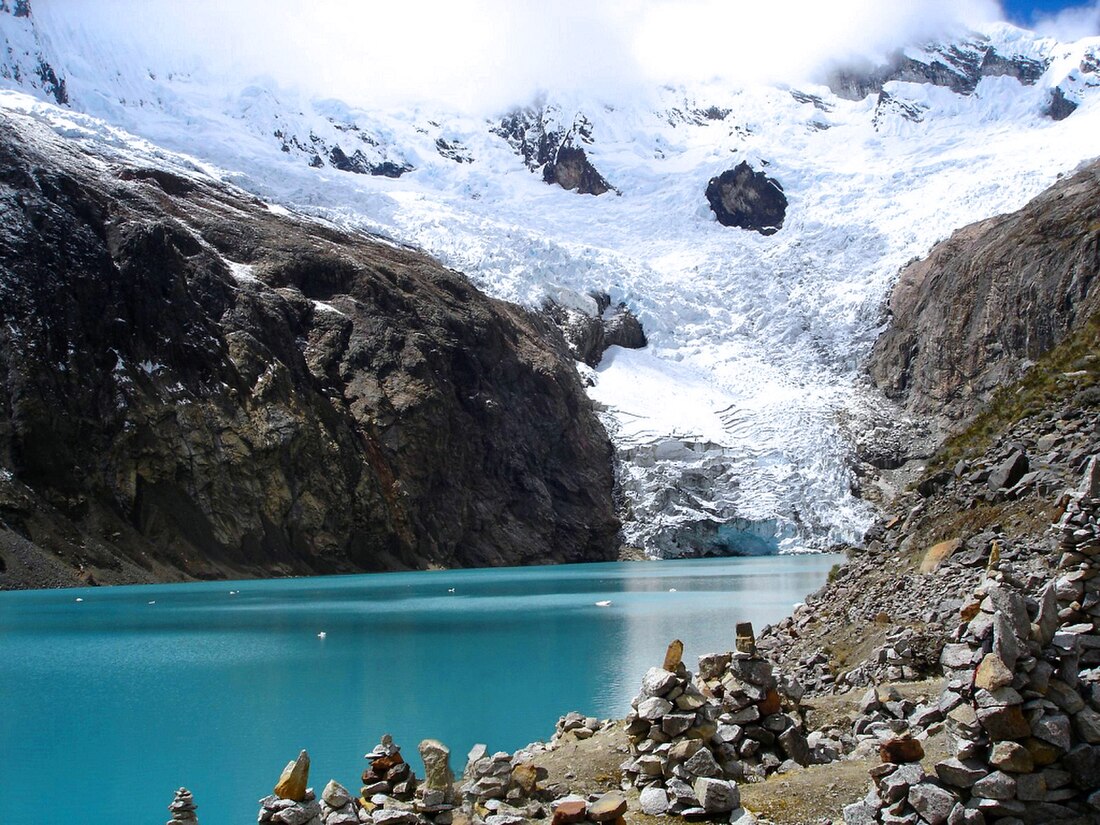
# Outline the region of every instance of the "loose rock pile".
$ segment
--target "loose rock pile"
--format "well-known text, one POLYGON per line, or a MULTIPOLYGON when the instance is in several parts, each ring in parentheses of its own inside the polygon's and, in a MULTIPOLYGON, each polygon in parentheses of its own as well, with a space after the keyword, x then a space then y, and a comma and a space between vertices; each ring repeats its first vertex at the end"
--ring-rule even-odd
POLYGON ((195 812, 198 807, 194 804, 191 792, 185 788, 181 787, 176 791, 173 801, 168 807, 172 817, 166 825, 173 825, 177 823, 187 823, 187 825, 198 825, 198 820, 195 812))
POLYGON ((529 753, 519 751, 513 755, 502 751, 489 755, 485 744, 478 744, 469 752, 460 792, 467 802, 494 810, 500 807, 491 803, 502 800, 513 805, 519 805, 536 798, 539 791, 538 782, 546 777, 545 770, 536 768, 529 753))
POLYGON ((590 738, 597 732, 605 728, 610 722, 606 720, 601 721, 595 717, 585 716, 577 712, 573 711, 559 718, 556 724, 555 732, 549 744, 556 745, 570 736, 578 741, 590 738))
POLYGON ((1100 821, 1100 530, 1095 519, 1100 502, 1100 471, 1095 460, 1089 462, 1084 487, 1066 496, 1065 513, 1055 527, 1063 551, 1057 576, 1040 588, 1040 582, 1018 583, 998 572, 982 583, 960 613, 964 622, 941 655, 947 684, 939 705, 955 744, 956 756, 936 764, 936 778, 927 777, 917 765, 884 765, 873 772, 874 784, 868 798, 845 809, 846 823, 894 822, 965 823, 1086 823, 1100 821), (1023 592, 1038 594, 1030 600, 1023 592))
POLYGON ((342 785, 334 780, 330 780, 322 792, 320 806, 323 825, 358 825, 361 821, 359 814, 359 809, 351 792, 342 785))
POLYGON ((650 669, 643 678, 641 692, 625 722, 633 757, 622 765, 626 779, 641 790, 641 806, 647 814, 675 813, 691 819, 729 812, 741 808, 737 780, 760 779, 778 768, 809 764, 813 759, 800 723, 783 711, 778 682, 769 663, 751 651, 751 626, 739 652, 701 656, 698 686, 682 662, 683 644, 677 641, 670 645, 663 667, 650 669))

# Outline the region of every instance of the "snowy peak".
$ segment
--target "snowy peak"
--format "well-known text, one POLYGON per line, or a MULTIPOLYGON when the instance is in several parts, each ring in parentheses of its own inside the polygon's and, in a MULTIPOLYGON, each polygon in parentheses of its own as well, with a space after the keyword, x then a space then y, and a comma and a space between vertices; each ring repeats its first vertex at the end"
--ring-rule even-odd
POLYGON ((838 97, 859 101, 872 94, 879 94, 879 104, 914 122, 921 120, 920 107, 899 102, 890 92, 890 84, 898 82, 942 87, 960 95, 974 95, 985 78, 1011 77, 1024 86, 1041 86, 1046 93, 1044 113, 1055 120, 1062 119, 1079 106, 1086 90, 1100 84, 1097 75, 1099 43, 1094 39, 1067 45, 1006 25, 994 27, 990 34, 973 34, 953 42, 928 44, 898 50, 883 64, 871 67, 838 67, 827 76, 827 85, 838 97))
POLYGON ((22 87, 36 91, 54 102, 63 105, 68 103, 68 93, 65 79, 59 75, 48 58, 32 18, 29 0, 0 0, 0 78, 22 87))

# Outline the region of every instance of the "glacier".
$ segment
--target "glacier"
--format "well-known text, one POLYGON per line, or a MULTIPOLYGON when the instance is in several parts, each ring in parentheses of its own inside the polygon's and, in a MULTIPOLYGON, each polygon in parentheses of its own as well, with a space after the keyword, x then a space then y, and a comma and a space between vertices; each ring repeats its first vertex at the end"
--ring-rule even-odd
MULTIPOLYGON (((995 73, 975 79, 969 94, 914 80, 885 80, 881 93, 850 101, 821 81, 794 86, 713 82, 657 88, 642 98, 616 102, 579 93, 546 95, 516 104, 565 129, 583 119, 585 153, 614 190, 597 197, 548 186, 496 131, 507 110, 492 118, 430 104, 365 109, 282 85, 267 77, 222 77, 193 66, 157 65, 155 55, 93 38, 46 8, 43 16, 17 19, 0 13, 8 69, 0 74, 0 106, 32 113, 75 141, 90 141, 148 164, 170 164, 237 185, 279 208, 425 249, 491 295, 537 308, 547 298, 591 312, 593 290, 626 304, 643 323, 649 344, 642 351, 611 348, 595 370, 578 364, 616 449, 625 543, 654 556, 809 551, 861 539, 873 510, 857 493, 850 423, 870 431, 906 422, 860 378, 859 366, 885 321, 883 302, 901 267, 965 224, 1015 209, 1100 150, 1100 77, 1096 70, 1100 38, 1065 45, 1001 23, 971 42, 1041 65, 1034 83, 995 73), (743 161, 781 182, 789 204, 784 227, 769 237, 718 224, 703 194, 709 180, 743 161), (1078 107, 1058 122, 1046 114, 1056 87, 1078 107), (40 63, 65 80, 63 102, 41 76, 40 63)), ((931 67, 939 51, 909 46, 904 56, 931 67)))

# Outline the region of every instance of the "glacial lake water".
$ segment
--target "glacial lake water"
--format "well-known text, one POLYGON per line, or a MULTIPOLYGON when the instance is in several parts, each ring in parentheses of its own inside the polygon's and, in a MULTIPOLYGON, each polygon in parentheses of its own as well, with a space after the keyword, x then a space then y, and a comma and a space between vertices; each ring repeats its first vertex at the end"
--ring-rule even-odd
POLYGON ((95 825, 166 822, 174 789, 183 784, 194 792, 202 825, 237 825, 255 821, 258 799, 269 793, 283 766, 305 747, 312 757, 311 782, 319 791, 330 777, 357 791, 366 752, 388 731, 422 776, 416 745, 428 736, 449 744, 456 773, 475 741, 507 752, 552 735, 557 717, 572 709, 604 718, 624 716, 646 668, 660 663, 669 640, 681 638, 689 668, 700 653, 731 649, 736 621, 774 622, 823 582, 838 556, 816 555, 406 573, 316 578, 0 593, 0 824, 23 825, 53 820, 95 825))

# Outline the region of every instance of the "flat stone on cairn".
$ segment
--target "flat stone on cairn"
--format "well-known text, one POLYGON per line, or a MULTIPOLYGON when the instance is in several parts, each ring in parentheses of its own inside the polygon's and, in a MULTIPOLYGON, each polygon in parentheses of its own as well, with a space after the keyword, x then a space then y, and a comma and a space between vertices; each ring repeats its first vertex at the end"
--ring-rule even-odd
POLYGON ((185 788, 181 787, 176 792, 173 801, 168 807, 172 817, 166 825, 174 825, 174 823, 187 823, 191 825, 199 825, 195 812, 198 807, 194 804, 191 792, 185 788))

